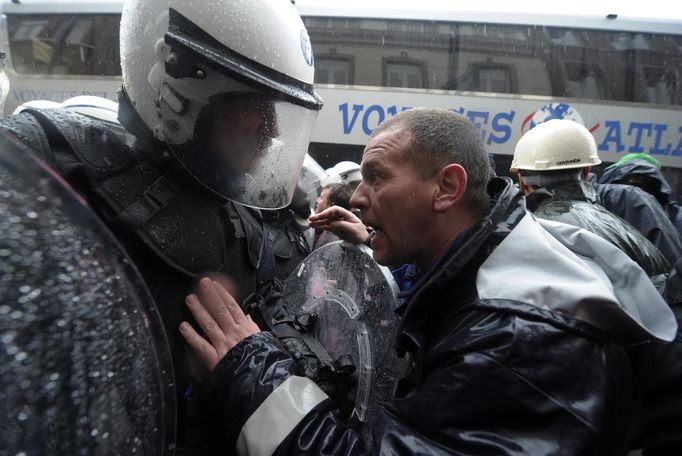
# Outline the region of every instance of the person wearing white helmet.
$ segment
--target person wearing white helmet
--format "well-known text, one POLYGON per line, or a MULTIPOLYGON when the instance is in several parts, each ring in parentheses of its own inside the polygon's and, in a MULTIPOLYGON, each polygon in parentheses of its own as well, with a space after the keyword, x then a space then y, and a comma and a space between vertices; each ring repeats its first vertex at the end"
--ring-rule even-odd
POLYGON ((38 99, 25 102, 15 108, 12 114, 15 115, 30 109, 38 109, 42 110, 49 109, 64 109, 106 122, 118 124, 118 104, 111 100, 102 97, 82 95, 70 98, 60 103, 55 101, 38 99))
POLYGON ((592 165, 601 164, 594 138, 587 128, 575 121, 564 119, 554 119, 539 124, 522 136, 516 145, 510 171, 517 174, 520 188, 526 196, 528 208, 539 217, 563 222, 582 227, 608 240, 625 252, 651 276, 668 272, 670 266, 658 249, 633 227, 601 206, 594 188, 586 179, 592 165))
MULTIPOLYGON (((586 179, 591 166, 601 163, 593 135, 583 126, 571 120, 550 120, 536 126, 525 134, 516 145, 511 171, 517 173, 519 186, 526 195, 528 208, 539 218, 567 223, 587 230, 609 241, 633 259, 645 271, 673 308, 680 305, 679 298, 669 291, 680 287, 680 277, 657 248, 634 227, 600 205, 596 190, 586 179)), ((682 423, 682 395, 675 393, 677 380, 682 374, 682 364, 679 360, 682 345, 678 341, 668 344, 655 342, 627 349, 643 388, 643 423, 635 439, 636 448, 644 448, 644 454, 673 454, 682 441, 672 430, 670 423, 682 423)), ((682 323, 678 317, 678 326, 682 323)))
POLYGON ((116 116, 103 118, 102 102, 87 110, 82 98, 55 109, 29 108, 0 122, 0 127, 12 131, 81 193, 123 244, 151 290, 163 318, 174 361, 178 409, 177 442, 168 442, 178 453, 207 454, 222 452, 219 433, 210 426, 210 401, 201 397, 201 381, 207 372, 192 361, 177 330, 179 322, 188 317, 183 298, 195 288, 198 276, 207 274, 239 285, 234 291, 241 300, 254 293, 268 295, 279 279, 285 279, 309 250, 302 233, 271 224, 264 212, 289 206, 322 101, 313 88, 314 66, 312 50, 305 26, 291 0, 202 0, 125 0, 121 21, 121 56, 123 80, 116 116))
POLYGON ((50 100, 35 99, 25 102, 15 108, 12 115, 18 114, 26 110, 31 109, 52 109, 61 107, 61 103, 50 100))
POLYGON ((81 95, 64 100, 60 105, 61 108, 73 111, 106 122, 118 124, 118 104, 112 100, 103 97, 86 95, 81 95))
POLYGON ((362 179, 360 164, 350 161, 341 161, 332 167, 327 169, 326 168, 327 177, 322 182, 322 187, 332 184, 348 184, 353 186, 353 189, 362 179))

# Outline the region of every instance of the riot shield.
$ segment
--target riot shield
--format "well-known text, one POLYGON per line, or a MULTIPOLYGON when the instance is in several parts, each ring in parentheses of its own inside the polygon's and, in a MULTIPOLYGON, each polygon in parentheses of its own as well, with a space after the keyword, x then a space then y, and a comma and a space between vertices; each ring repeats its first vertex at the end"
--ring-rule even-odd
POLYGON ((98 455, 121 454, 157 455, 173 453, 175 418, 175 400, 171 359, 162 324, 151 297, 121 247, 86 205, 47 167, 29 154, 22 144, 0 131, 0 313, 0 453, 18 455, 98 455))
MULTIPOLYGON (((381 402, 388 400, 392 397, 401 368, 401 363, 394 349, 394 338, 399 318, 395 314, 397 286, 387 268, 380 266, 372 259, 371 250, 364 246, 357 246, 341 241, 337 241, 322 246, 309 255, 286 281, 284 299, 287 310, 297 322, 304 322, 305 329, 320 343, 326 353, 322 354, 348 375, 348 380, 341 385, 351 406, 345 408, 337 393, 331 392, 349 423, 367 422, 377 411, 381 402)), ((323 388, 328 392, 329 385, 324 382, 323 388)))

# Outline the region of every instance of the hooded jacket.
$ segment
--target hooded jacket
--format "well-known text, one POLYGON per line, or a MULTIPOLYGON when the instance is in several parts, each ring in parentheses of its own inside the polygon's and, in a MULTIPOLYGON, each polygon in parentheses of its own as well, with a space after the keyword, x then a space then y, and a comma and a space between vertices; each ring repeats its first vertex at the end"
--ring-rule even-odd
POLYGON ((636 159, 623 164, 612 165, 607 168, 599 180, 600 184, 617 183, 636 185, 655 197, 666 212, 669 218, 681 235, 682 233, 682 209, 675 197, 672 189, 668 182, 658 167, 647 161, 640 159, 636 159), (630 179, 634 179, 642 181, 639 183, 631 183, 630 179))
POLYGON ((217 405, 224 409, 227 441, 235 443, 238 454, 391 454, 624 454, 630 445, 629 437, 637 425, 639 398, 636 377, 623 344, 638 344, 656 337, 667 340, 673 339, 677 327, 671 312, 642 270, 617 248, 600 238, 579 228, 550 221, 538 221, 525 210, 525 200, 508 178, 493 179, 488 187, 496 203, 488 216, 478 222, 418 279, 400 312, 402 316, 396 347, 409 361, 409 370, 397 385, 395 398, 384 404, 368 426, 373 437, 367 439, 341 422, 334 404, 314 383, 298 375, 294 362, 269 333, 259 333, 241 342, 221 360, 212 375, 217 405))

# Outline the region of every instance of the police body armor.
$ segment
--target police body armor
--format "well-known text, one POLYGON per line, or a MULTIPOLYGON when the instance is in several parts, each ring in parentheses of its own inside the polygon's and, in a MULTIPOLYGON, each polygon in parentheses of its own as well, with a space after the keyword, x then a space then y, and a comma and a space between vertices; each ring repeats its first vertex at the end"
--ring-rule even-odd
POLYGON ((25 146, 5 131, 0 131, 0 322, 0 440, 3 454, 138 454, 153 455, 172 454, 175 437, 175 398, 171 356, 158 312, 142 280, 120 245, 82 200, 42 162, 32 157, 25 146))
POLYGON ((205 401, 200 398, 194 381, 208 374, 183 342, 178 330, 179 322, 193 320, 184 303, 185 296, 194 290, 198 278, 207 275, 224 282, 240 301, 274 278, 284 279, 309 251, 301 232, 282 230, 282 219, 279 226, 266 222, 260 211, 222 200, 203 190, 181 171, 169 152, 145 130, 123 94, 120 100, 119 118, 135 137, 118 125, 106 123, 64 110, 28 110, 0 121, 0 126, 9 129, 48 163, 82 195, 121 242, 143 277, 159 308, 170 344, 178 387, 178 445, 194 447, 213 440, 214 432, 211 428, 205 401))

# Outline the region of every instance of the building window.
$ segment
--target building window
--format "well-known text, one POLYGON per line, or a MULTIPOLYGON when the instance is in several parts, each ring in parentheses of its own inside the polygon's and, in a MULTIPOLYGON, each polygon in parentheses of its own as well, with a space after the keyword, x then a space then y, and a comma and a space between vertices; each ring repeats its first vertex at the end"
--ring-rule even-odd
POLYGON ((8 31, 12 66, 17 73, 25 74, 94 75, 120 75, 119 36, 120 15, 111 14, 95 15, 8 15, 8 31))

